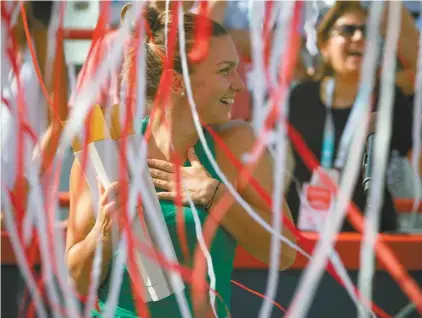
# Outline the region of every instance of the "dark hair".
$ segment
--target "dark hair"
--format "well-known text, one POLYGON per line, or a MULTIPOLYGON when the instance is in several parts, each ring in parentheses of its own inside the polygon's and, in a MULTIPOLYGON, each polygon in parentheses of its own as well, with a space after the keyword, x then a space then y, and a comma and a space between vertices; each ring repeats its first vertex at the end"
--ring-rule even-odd
MULTIPOLYGON (((327 12, 322 19, 317 28, 317 44, 320 49, 329 38, 333 27, 337 20, 347 12, 355 11, 359 11, 366 14, 366 10, 360 3, 360 1, 337 1, 327 12)), ((322 73, 320 76, 328 75, 334 73, 331 67, 325 60, 322 69, 322 73)))
POLYGON ((33 14, 34 18, 35 18, 41 22, 47 27, 48 27, 50 22, 53 4, 53 1, 34 1, 32 2, 31 2, 33 14))
MULTIPOLYGON (((159 12, 155 7, 148 6, 144 13, 144 17, 148 24, 150 30, 150 34, 146 33, 144 41, 146 65, 146 96, 148 100, 152 100, 155 96, 158 88, 163 70, 166 53, 165 44, 165 34, 166 12, 159 12)), ((227 30, 220 24, 206 17, 197 15, 186 11, 183 15, 183 21, 186 44, 186 51, 188 52, 192 49, 197 28, 202 23, 211 23, 211 36, 221 36, 228 35, 227 30)), ((175 50, 173 57, 173 68, 177 73, 182 73, 182 66, 180 54, 179 39, 179 32, 177 30, 175 50)), ((133 49, 131 49, 125 60, 125 65, 123 69, 123 79, 130 80, 131 75, 130 70, 135 58, 133 49)), ((168 19, 169 31, 172 22, 174 21, 174 13, 168 10, 168 19)), ((192 61, 188 59, 189 70, 192 71, 192 61)))

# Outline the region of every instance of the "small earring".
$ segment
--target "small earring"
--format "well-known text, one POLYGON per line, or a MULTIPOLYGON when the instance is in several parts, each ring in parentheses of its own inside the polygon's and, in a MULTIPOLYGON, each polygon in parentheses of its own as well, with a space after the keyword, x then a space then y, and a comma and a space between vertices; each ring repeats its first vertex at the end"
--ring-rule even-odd
POLYGON ((185 92, 183 90, 181 93, 181 96, 185 96, 185 92))

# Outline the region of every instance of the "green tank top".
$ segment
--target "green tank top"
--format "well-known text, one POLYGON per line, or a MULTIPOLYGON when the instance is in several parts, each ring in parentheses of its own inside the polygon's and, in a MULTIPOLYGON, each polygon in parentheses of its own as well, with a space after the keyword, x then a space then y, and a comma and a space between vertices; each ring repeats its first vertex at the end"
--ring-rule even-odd
MULTIPOLYGON (((231 287, 231 277, 236 247, 236 240, 224 229, 220 226, 217 231, 210 250, 213 265, 216 278, 216 290, 223 300, 224 304, 216 296, 216 310, 219 318, 227 317, 226 306, 230 309, 231 287)), ((118 299, 118 303, 116 309, 114 317, 138 317, 131 288, 131 282, 126 265, 123 271, 123 279, 118 299)), ((192 268, 192 264, 187 264, 184 259, 179 240, 176 227, 176 208, 173 202, 161 200, 160 204, 179 263, 192 268)), ((156 302, 149 302, 148 307, 152 318, 176 318, 181 316, 175 297, 176 296, 172 295, 156 302)), ((196 235, 192 209, 189 207, 184 207, 185 225, 186 235, 188 243, 188 247, 191 261, 198 243, 196 235)), ((207 157, 200 141, 198 141, 194 147, 197 156, 200 161, 214 179, 220 180, 207 157)), ((98 296, 99 299, 98 304, 101 311, 103 311, 105 306, 110 286, 110 274, 99 289, 98 296)), ((207 219, 208 215, 207 211, 200 206, 196 206, 197 212, 202 224, 207 219)), ((207 143, 215 159, 214 141, 205 129, 204 131, 207 143)), ((185 294, 192 313, 191 292, 191 286, 185 282, 185 294)), ((149 118, 147 116, 142 123, 142 133, 145 133, 149 118)), ((94 310, 92 316, 101 316, 101 312, 94 310)), ((109 268, 109 274, 111 273, 113 262, 116 256, 116 252, 109 268)), ((190 166, 190 162, 186 162, 184 166, 190 166)))

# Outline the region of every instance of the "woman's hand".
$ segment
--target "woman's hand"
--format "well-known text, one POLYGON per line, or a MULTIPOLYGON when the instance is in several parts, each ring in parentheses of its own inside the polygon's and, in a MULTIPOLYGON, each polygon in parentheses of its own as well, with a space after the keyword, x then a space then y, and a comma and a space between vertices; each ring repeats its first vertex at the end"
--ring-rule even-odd
POLYGON ((98 231, 103 239, 110 239, 111 237, 112 226, 113 220, 119 220, 116 217, 118 212, 121 210, 128 198, 127 191, 128 190, 127 185, 117 182, 113 182, 106 190, 99 180, 98 181, 98 185, 99 195, 100 196, 98 205, 99 211, 99 215, 96 220, 94 228, 98 231))
MULTIPOLYGON (((191 167, 181 167, 181 178, 185 188, 182 187, 182 203, 187 204, 186 190, 188 191, 193 202, 200 205, 206 206, 212 199, 215 194, 219 181, 212 178, 200 162, 193 149, 190 149, 188 153, 188 158, 191 164, 191 167)), ((153 159, 148 159, 147 161, 152 179, 155 186, 166 191, 157 193, 159 199, 174 201, 176 197, 176 166, 169 162, 163 160, 153 159)))

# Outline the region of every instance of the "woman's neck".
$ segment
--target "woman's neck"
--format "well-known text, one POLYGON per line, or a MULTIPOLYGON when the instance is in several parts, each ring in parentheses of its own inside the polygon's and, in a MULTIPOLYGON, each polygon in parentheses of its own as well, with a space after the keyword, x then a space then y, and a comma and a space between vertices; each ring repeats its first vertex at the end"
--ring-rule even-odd
POLYGON ((164 158, 165 160, 172 161, 175 153, 182 161, 186 160, 188 150, 195 145, 198 140, 198 135, 195 128, 191 114, 186 112, 169 110, 167 114, 163 117, 163 121, 159 123, 160 114, 158 113, 154 115, 154 119, 151 126, 154 145, 164 158))
POLYGON ((353 105, 358 92, 359 86, 359 76, 344 76, 334 75, 335 83, 335 90, 333 99, 333 103, 332 108, 348 108, 353 105))

